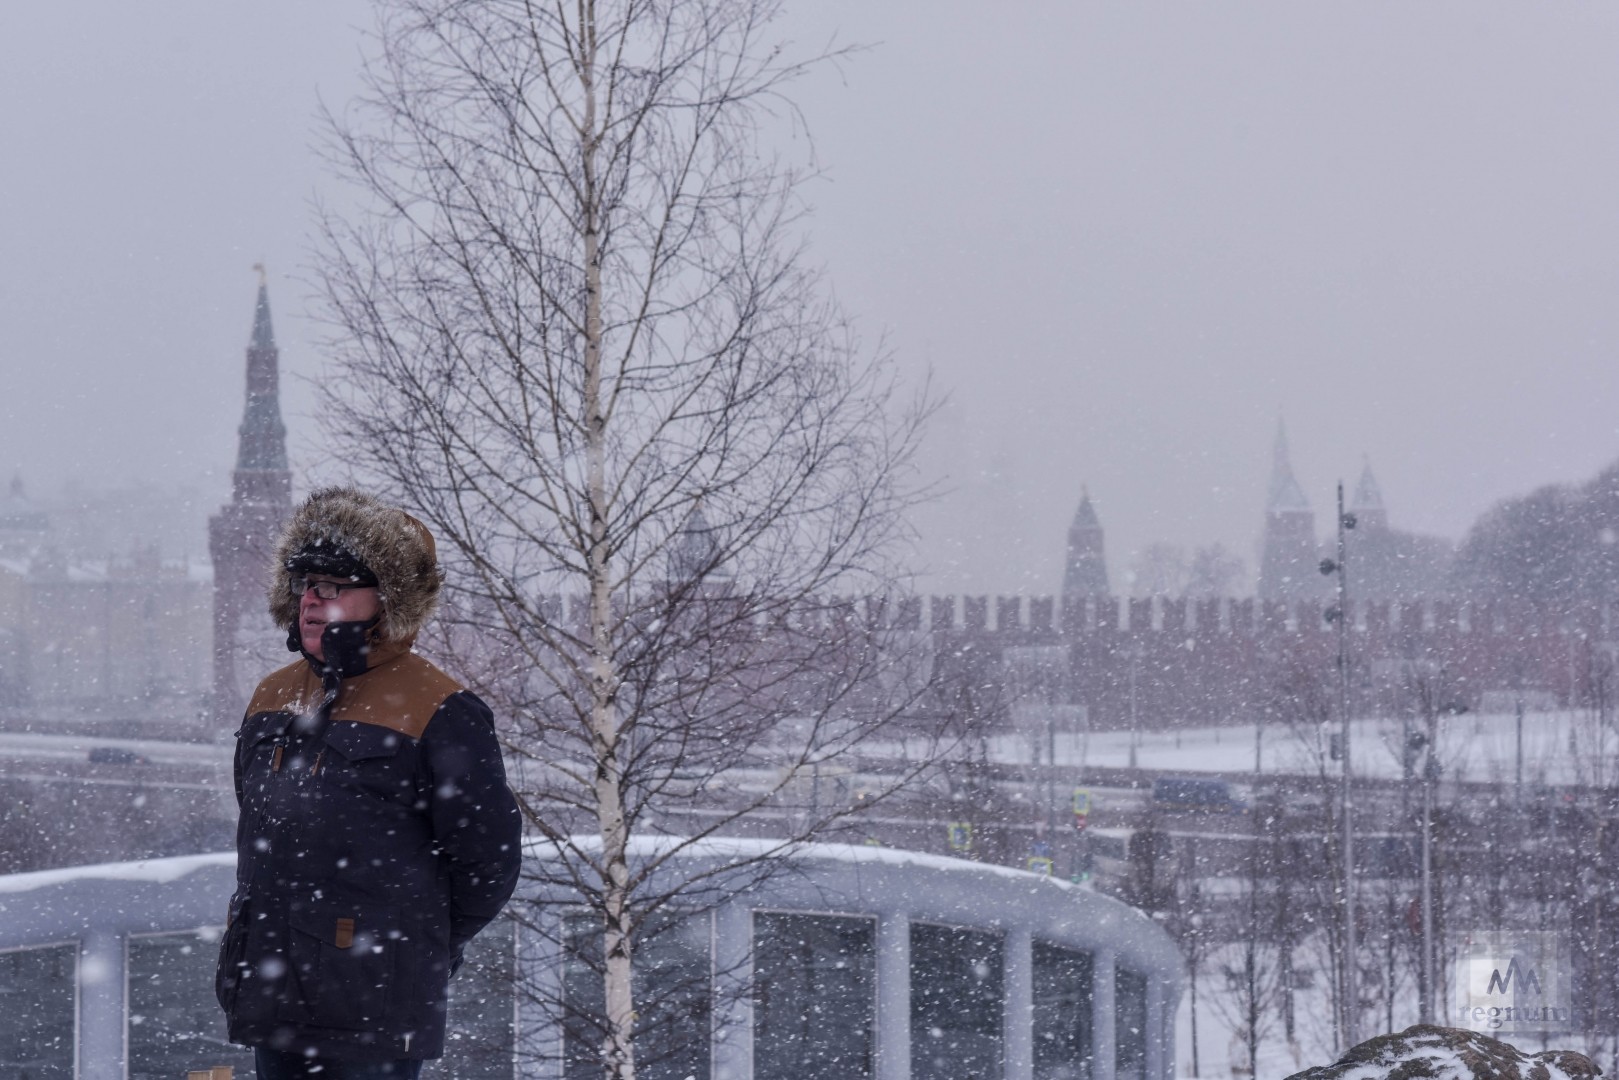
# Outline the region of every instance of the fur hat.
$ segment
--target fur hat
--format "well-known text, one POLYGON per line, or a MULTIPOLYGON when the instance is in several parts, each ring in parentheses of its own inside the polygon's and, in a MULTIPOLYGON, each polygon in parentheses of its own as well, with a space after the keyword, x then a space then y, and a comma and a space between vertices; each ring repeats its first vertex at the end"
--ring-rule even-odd
MULTIPOLYGON (((413 640, 435 610, 444 576, 437 564, 435 544, 429 531, 416 518, 355 489, 334 487, 315 491, 298 507, 283 528, 276 544, 268 596, 270 613, 277 626, 290 632, 298 619, 300 598, 292 593, 292 578, 321 570, 325 564, 353 566, 376 577, 382 611, 376 634, 383 643, 413 640)), ((351 568, 334 576, 359 576, 351 568)))
POLYGON ((378 577, 353 553, 322 538, 317 538, 301 547, 283 563, 283 567, 293 574, 318 574, 347 580, 361 586, 375 587, 379 585, 378 577))

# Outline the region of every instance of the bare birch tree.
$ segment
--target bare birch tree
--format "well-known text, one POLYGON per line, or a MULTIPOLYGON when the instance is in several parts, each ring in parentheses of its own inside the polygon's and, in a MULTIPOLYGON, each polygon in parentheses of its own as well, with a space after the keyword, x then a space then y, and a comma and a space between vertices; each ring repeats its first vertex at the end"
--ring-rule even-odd
POLYGON ((1279 813, 1270 813, 1255 821, 1250 843, 1245 845, 1236 876, 1239 890, 1227 913, 1232 941, 1219 955, 1226 993, 1213 997, 1212 1008, 1241 1044, 1243 1069, 1232 1068, 1258 1077, 1257 1065, 1263 1043, 1284 1019, 1283 946, 1280 939, 1292 929, 1280 923, 1286 908, 1281 894, 1287 887, 1286 841, 1279 813))
POLYGON ((622 1080, 635 1076, 639 1000, 633 960, 638 940, 702 899, 717 877, 679 878, 679 856, 742 821, 771 821, 782 852, 851 812, 846 801, 791 804, 804 776, 893 720, 918 691, 881 603, 913 487, 909 463, 927 403, 903 393, 886 361, 862 348, 802 248, 800 187, 806 171, 767 150, 765 131, 798 127, 787 85, 832 53, 795 60, 770 35, 778 0, 392 0, 382 3, 362 100, 331 122, 333 160, 364 196, 362 212, 326 215, 321 280, 334 335, 326 421, 334 452, 420 514, 438 536, 449 579, 444 645, 506 717, 529 826, 547 839, 551 881, 576 895, 601 937, 569 958, 596 970, 606 1007, 591 1019, 602 1071, 622 1080))
MULTIPOLYGON (((1299 771, 1313 776, 1315 795, 1293 818, 1292 827, 1307 839, 1297 852, 1308 871, 1296 896, 1289 892, 1289 904, 1295 907, 1296 917, 1314 931, 1302 940, 1323 953, 1332 1023, 1331 1046, 1346 1050, 1344 1034, 1348 1027, 1348 1010, 1361 1006, 1345 992, 1350 983, 1344 973, 1360 960, 1348 955, 1344 899, 1346 888, 1341 841, 1342 803, 1335 798, 1337 780, 1331 722, 1335 713, 1330 684, 1319 664, 1298 656, 1280 665, 1273 709, 1292 735, 1301 759, 1299 771)), ((1284 966, 1290 970, 1294 953, 1289 945, 1284 966)))

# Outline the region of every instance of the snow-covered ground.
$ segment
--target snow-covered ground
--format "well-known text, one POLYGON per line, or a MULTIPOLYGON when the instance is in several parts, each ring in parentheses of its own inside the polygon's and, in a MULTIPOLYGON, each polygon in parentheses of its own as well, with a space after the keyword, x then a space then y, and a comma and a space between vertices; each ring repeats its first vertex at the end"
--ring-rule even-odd
MULTIPOLYGON (((1306 939, 1295 956, 1296 981, 1294 1042, 1286 1040, 1273 954, 1260 960, 1261 979, 1271 987, 1262 993, 1258 1080, 1277 1080, 1312 1066, 1330 1065, 1343 1053, 1334 1047, 1323 943, 1306 939)), ((1202 964, 1198 977, 1197 1072, 1193 1071, 1190 994, 1183 994, 1176 1019, 1176 1076, 1180 1080, 1248 1080, 1255 1075, 1248 1068, 1248 1048, 1241 1034, 1243 994, 1235 988, 1243 963, 1242 946, 1233 944, 1214 951, 1202 964)), ((1397 976, 1392 1021, 1383 1005, 1362 1015, 1362 1038, 1400 1031, 1418 1022, 1416 994, 1408 962, 1400 964, 1397 976)), ((1562 1048, 1592 1055, 1611 1073, 1607 1055, 1613 1044, 1590 1045, 1584 1037, 1575 1034, 1521 1035, 1484 1032, 1527 1053, 1562 1048)), ((1448 967, 1456 959, 1452 955, 1441 961, 1448 967)), ((1367 944, 1369 952, 1378 949, 1375 942, 1367 944)))
MULTIPOLYGON (((1240 998, 1230 988, 1224 968, 1242 963, 1235 945, 1210 958, 1198 975, 1197 1070, 1194 1074, 1191 995, 1183 994, 1176 1020, 1176 1077, 1209 1080, 1250 1077, 1246 1042, 1240 1035, 1240 998)), ((1329 1064, 1339 1056, 1332 1048, 1332 1029, 1327 995, 1318 973, 1312 973, 1314 985, 1295 992, 1295 1042, 1287 1043, 1279 1005, 1274 1002, 1267 1003, 1260 1044, 1258 1077, 1262 1080, 1276 1080, 1311 1066, 1329 1064)), ((1301 955, 1300 963, 1310 962, 1301 955)))
MULTIPOLYGON (((1055 736, 1055 757, 1058 764, 1121 768, 1134 764, 1144 769, 1182 773, 1254 773, 1257 759, 1261 774, 1316 773, 1327 733, 1313 728, 1298 730, 1279 725, 1239 725, 1164 732, 1109 731, 1055 736)), ((1521 726, 1522 777, 1527 784, 1585 784, 1605 776, 1619 781, 1619 734, 1586 711, 1543 711, 1524 714, 1521 726)), ((1223 1078, 1249 1077, 1247 1049, 1238 1032, 1241 1022, 1225 968, 1241 968, 1237 945, 1228 947, 1205 962, 1198 978, 1198 1071, 1193 1073, 1191 998, 1184 994, 1177 1015, 1178 1077, 1223 1078)), ((1268 1006, 1269 1028, 1262 1035, 1257 1076, 1271 1080, 1336 1060, 1324 965, 1305 948, 1296 959, 1308 984, 1295 991, 1295 1042, 1286 1042, 1276 1002, 1268 1006)), ((1514 781, 1520 761, 1518 718, 1510 712, 1442 716, 1437 722, 1437 759, 1447 781, 1514 781)), ((1351 724, 1351 751, 1356 775, 1395 780, 1402 774, 1400 749, 1410 729, 1399 718, 1367 718, 1351 724)), ((1047 760, 1046 739, 1004 735, 991 743, 991 757, 1008 764, 1047 760)), ((1393 1031, 1417 1021, 1414 987, 1403 984, 1396 989, 1393 1031)), ((1575 1037, 1552 1037, 1549 1041, 1523 1040, 1520 1049, 1536 1051, 1552 1047, 1586 1050, 1575 1037)), ((1368 1036, 1388 1028, 1387 1015, 1380 1013, 1368 1036)))
MULTIPOLYGON (((1325 733, 1312 726, 1301 730, 1278 724, 1257 728, 1251 724, 1171 731, 1059 733, 1054 738, 1058 764, 1122 768, 1131 765, 1131 743, 1135 742, 1135 763, 1139 768, 1177 772, 1255 772, 1257 750, 1260 773, 1315 773, 1325 733)), ((1522 724, 1524 781, 1532 783, 1570 784, 1590 781, 1594 761, 1619 758, 1619 732, 1602 730, 1592 714, 1576 711, 1525 713, 1522 724)), ((1448 780, 1514 780, 1518 759, 1517 718, 1511 713, 1446 715, 1438 720, 1438 759, 1448 780)), ((1367 718, 1351 724, 1351 759, 1356 775, 1394 779, 1401 775, 1400 747, 1409 728, 1399 718, 1367 718)), ((1004 763, 1028 763, 1045 758, 1045 737, 1029 738, 1006 734, 991 741, 991 757, 1004 763)))

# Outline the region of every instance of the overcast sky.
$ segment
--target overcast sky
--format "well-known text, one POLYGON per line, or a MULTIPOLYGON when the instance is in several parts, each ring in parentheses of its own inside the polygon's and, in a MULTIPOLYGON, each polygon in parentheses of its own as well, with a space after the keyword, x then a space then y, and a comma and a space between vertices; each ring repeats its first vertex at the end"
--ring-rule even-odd
MULTIPOLYGON (((1058 586, 1066 525, 1087 483, 1106 529, 1116 587, 1141 544, 1223 542, 1254 565, 1275 423, 1286 416, 1298 476, 1326 529, 1333 481, 1354 479, 1368 454, 1398 525, 1457 537, 1493 501, 1551 481, 1581 481, 1619 455, 1619 5, 971 3, 936 0, 805 0, 781 29, 808 46, 832 37, 874 47, 798 87, 827 177, 813 186, 813 251, 871 338, 885 334, 903 364, 949 393, 925 459, 948 493, 918 518, 929 589, 1046 592, 1058 586)), ((366 5, 353 0, 81 2, 4 6, 0 19, 0 468, 44 492, 70 478, 202 480, 223 495, 233 452, 257 260, 269 264, 277 331, 290 381, 319 371, 318 332, 305 318, 310 198, 332 188, 312 150, 317 93, 337 105, 351 93, 366 5)), ((296 459, 314 459, 307 386, 285 394, 296 459)))

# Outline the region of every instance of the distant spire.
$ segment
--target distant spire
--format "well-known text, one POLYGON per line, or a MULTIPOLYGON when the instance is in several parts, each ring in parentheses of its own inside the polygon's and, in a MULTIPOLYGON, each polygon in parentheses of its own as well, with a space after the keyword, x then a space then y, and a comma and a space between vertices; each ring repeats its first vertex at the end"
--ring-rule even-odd
POLYGON ((1310 512, 1310 505, 1293 473, 1284 422, 1279 418, 1273 450, 1273 461, 1268 495, 1267 510, 1271 513, 1285 513, 1310 512))
POLYGON ((1100 529, 1101 525, 1088 492, 1088 487, 1082 486, 1082 497, 1071 526, 1075 529, 1100 529))
POLYGON ((267 274, 263 262, 254 264, 253 269, 260 275, 254 321, 250 343, 250 348, 275 350, 276 346, 272 327, 267 288, 267 274))
POLYGON ((676 539, 671 551, 669 569, 671 584, 682 585, 703 582, 710 584, 728 582, 731 576, 729 571, 723 564, 723 553, 717 531, 710 525, 700 498, 676 539))
POLYGON ((1349 507, 1356 515, 1358 522, 1368 527, 1379 528, 1387 526, 1387 509, 1378 483, 1370 467, 1369 458, 1366 458, 1349 507))
POLYGON ((288 468, 286 449, 286 431, 279 408, 279 355, 273 333, 264 269, 262 263, 255 266, 260 276, 252 332, 247 352, 246 400, 240 429, 236 471, 241 472, 285 472, 288 468))
POLYGON ((1363 462, 1363 469, 1354 492, 1351 504, 1353 510, 1386 509, 1379 486, 1371 469, 1368 457, 1363 462))
POLYGON ((1063 583, 1063 594, 1073 597, 1106 595, 1109 591, 1105 558, 1104 533, 1087 488, 1082 487, 1082 496, 1069 530, 1067 540, 1067 551, 1063 583))
POLYGON ((213 569, 214 712, 220 720, 240 715, 246 696, 262 672, 256 669, 256 650, 263 648, 264 573, 277 534, 291 511, 291 480, 286 451, 286 431, 279 408, 279 355, 272 330, 266 274, 262 264, 254 266, 259 277, 252 332, 246 352, 246 391, 235 468, 232 475, 232 499, 209 519, 209 547, 213 569))
POLYGON ((0 532, 13 532, 11 537, 0 536, 0 552, 11 546, 7 541, 16 541, 21 534, 28 542, 40 539, 37 535, 49 529, 48 516, 28 499, 20 470, 14 474, 10 482, 8 495, 0 499, 0 532))
POLYGON ((1265 599, 1288 599, 1316 595, 1321 588, 1312 509, 1292 471, 1285 426, 1279 418, 1275 439, 1258 580, 1258 594, 1265 599))

